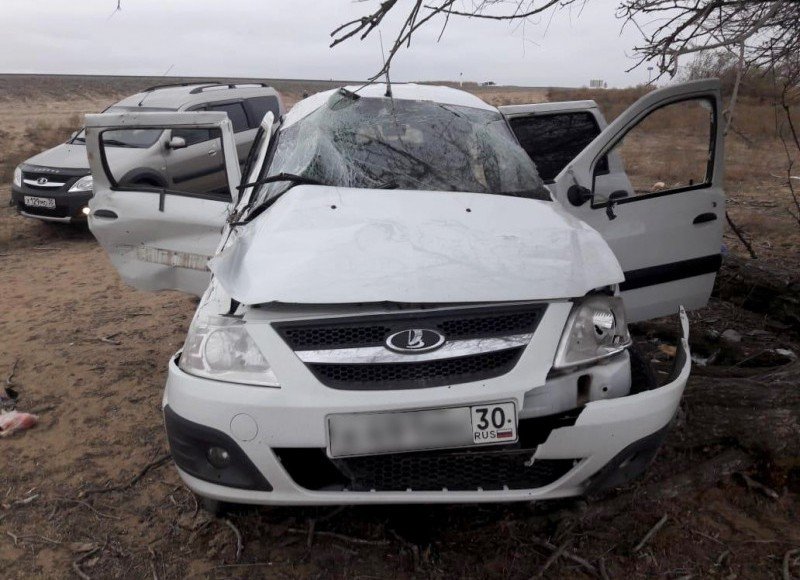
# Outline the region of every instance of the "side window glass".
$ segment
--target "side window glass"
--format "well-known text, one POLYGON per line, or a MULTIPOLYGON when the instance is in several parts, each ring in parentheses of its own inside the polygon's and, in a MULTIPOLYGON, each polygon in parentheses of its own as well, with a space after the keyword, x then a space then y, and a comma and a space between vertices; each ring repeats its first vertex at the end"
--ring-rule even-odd
POLYGON ((706 99, 691 99, 670 104, 653 111, 626 133, 621 141, 617 142, 612 151, 619 155, 633 190, 630 194, 637 196, 683 190, 710 184, 713 170, 713 129, 715 121, 713 104, 706 99))
POLYGON ((187 147, 211 140, 211 132, 207 129, 174 129, 172 132, 172 137, 178 137, 184 139, 187 147))
POLYGON ((243 105, 240 101, 236 103, 218 104, 220 105, 212 104, 208 106, 208 111, 224 112, 227 114, 232 123, 234 132, 236 133, 248 130, 249 129, 249 125, 243 105))
MULTIPOLYGON (((571 112, 537 115, 510 119, 510 124, 524 150, 535 163, 540 175, 545 182, 551 182, 565 166, 575 158, 601 131, 593 115, 588 112, 571 112)), ((608 171, 607 160, 603 157, 601 170, 608 171)))
POLYGON ((103 131, 100 136, 100 148, 107 174, 115 189, 156 190, 171 194, 209 197, 222 200, 231 200, 228 182, 220 129, 176 129, 170 132, 162 129, 114 129, 103 131), (195 147, 189 146, 190 140, 201 137, 202 141, 194 141, 195 147))
POLYGON ((272 112, 276 120, 280 118, 280 109, 277 97, 271 96, 261 96, 247 99, 246 103, 250 112, 250 127, 255 128, 259 126, 267 112, 272 112))

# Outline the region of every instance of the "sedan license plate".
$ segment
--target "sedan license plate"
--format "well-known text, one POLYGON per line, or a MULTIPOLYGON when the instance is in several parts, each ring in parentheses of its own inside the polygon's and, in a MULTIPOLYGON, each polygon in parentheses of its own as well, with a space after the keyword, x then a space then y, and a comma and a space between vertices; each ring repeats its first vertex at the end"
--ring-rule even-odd
POLYGON ((329 444, 328 452, 330 457, 338 457, 460 447, 517 442, 517 420, 515 403, 505 402, 472 406, 396 412, 336 414, 328 417, 329 444))
POLYGON ((31 207, 38 207, 42 208, 53 209, 57 206, 54 198, 50 198, 33 196, 24 196, 24 205, 31 207))

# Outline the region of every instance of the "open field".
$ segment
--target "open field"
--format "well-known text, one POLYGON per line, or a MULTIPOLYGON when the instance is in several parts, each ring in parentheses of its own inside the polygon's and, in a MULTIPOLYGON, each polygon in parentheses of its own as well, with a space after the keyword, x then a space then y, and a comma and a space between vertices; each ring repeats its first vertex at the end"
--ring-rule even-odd
MULTIPOLYGON (((30 154, 66 138, 84 113, 99 111, 121 97, 161 79, 80 77, 0 77, 0 382, 10 381, 20 393, 19 410, 38 412, 42 421, 35 429, 0 440, 0 577, 172 578, 177 577, 417 577, 530 578, 543 570, 546 577, 781 578, 785 566, 794 577, 800 576, 800 563, 789 551, 800 547, 800 396, 797 363, 763 356, 780 348, 800 353, 799 325, 744 310, 718 299, 691 316, 693 345, 698 354, 721 349, 720 364, 695 369, 673 431, 643 480, 599 498, 534 505, 439 506, 326 509, 248 509, 228 515, 228 521, 203 514, 167 460, 160 408, 167 359, 181 346, 196 301, 177 293, 145 294, 124 286, 89 232, 81 228, 46 225, 19 217, 7 205, 12 167, 30 154), (741 332, 742 343, 724 346, 714 336, 729 328, 741 332), (667 521, 641 548, 636 546, 664 515, 667 521), (232 524, 241 534, 243 551, 237 561, 237 539, 232 524), (550 558, 558 547, 564 557, 550 558)), ((728 139, 728 183, 733 217, 752 237, 761 261, 794 281, 800 261, 797 255, 799 228, 786 210, 789 201, 785 170, 779 142, 768 134, 770 107, 745 102, 741 136, 728 139)), ((587 98, 578 91, 490 87, 475 90, 492 103, 541 101, 549 98, 587 98)), ((660 373, 668 371, 673 320, 639 327, 639 343, 658 360, 660 373)), ((274 81, 289 102, 331 85, 322 81, 274 81)), ((600 93, 613 117, 635 94, 600 93)), ((743 252, 734 235, 725 236, 732 253, 743 252)))

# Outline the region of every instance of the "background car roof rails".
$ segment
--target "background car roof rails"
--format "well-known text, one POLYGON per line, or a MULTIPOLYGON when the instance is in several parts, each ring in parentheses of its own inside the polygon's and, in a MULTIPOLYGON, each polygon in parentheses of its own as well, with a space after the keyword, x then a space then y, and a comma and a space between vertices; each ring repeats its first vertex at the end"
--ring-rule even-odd
POLYGON ((272 88, 269 84, 262 82, 229 83, 224 83, 218 82, 216 83, 204 84, 190 91, 190 94, 198 94, 208 89, 221 87, 225 87, 229 89, 240 88, 250 86, 255 87, 272 88))
POLYGON ((185 87, 197 85, 214 85, 219 84, 219 81, 211 80, 213 81, 195 82, 189 82, 169 83, 156 85, 146 88, 141 92, 151 92, 155 90, 166 88, 179 87, 185 87))

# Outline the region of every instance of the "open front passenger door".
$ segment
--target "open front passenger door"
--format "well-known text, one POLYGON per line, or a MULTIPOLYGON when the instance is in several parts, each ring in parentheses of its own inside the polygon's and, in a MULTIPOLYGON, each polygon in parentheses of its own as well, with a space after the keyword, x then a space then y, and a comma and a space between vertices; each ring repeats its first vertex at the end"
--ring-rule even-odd
POLYGON ((216 250, 229 211, 236 202, 240 168, 232 126, 225 113, 216 112, 170 113, 135 113, 86 115, 87 150, 93 177, 94 195, 90 203, 89 226, 125 282, 139 289, 152 291, 171 289, 202 295, 212 277, 205 264, 216 250), (190 165, 185 160, 188 149, 197 149, 190 165))
POLYGON ((702 80, 675 85, 648 93, 620 115, 555 176, 549 186, 555 197, 565 208, 597 230, 615 253, 625 273, 621 289, 629 321, 643 320, 674 313, 681 304, 689 310, 707 304, 720 263, 725 204, 723 184, 724 164, 720 87, 718 80, 702 80), (618 164, 626 179, 609 179, 609 167, 618 164))

